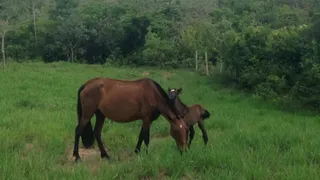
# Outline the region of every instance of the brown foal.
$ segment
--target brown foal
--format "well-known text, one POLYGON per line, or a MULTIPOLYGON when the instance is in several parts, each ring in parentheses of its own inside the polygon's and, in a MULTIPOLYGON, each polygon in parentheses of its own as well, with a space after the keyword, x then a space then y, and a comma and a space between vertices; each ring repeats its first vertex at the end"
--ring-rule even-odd
POLYGON ((202 132, 205 145, 206 145, 208 141, 208 137, 204 126, 204 120, 210 117, 210 113, 204 108, 199 104, 194 104, 191 106, 187 106, 180 100, 179 95, 182 91, 182 88, 177 89, 173 88, 173 89, 168 88, 168 95, 170 100, 174 105, 174 106, 180 117, 183 117, 183 119, 188 127, 187 134, 189 133, 189 138, 188 147, 190 148, 191 143, 193 139, 195 133, 194 128, 193 126, 197 123, 202 132))

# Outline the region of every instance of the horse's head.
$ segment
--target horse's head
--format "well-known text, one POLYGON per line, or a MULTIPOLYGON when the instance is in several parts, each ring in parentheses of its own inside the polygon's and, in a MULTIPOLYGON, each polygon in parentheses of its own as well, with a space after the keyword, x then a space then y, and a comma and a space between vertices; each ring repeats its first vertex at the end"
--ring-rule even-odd
POLYGON ((168 88, 168 96, 170 101, 173 102, 174 107, 176 111, 177 114, 178 112, 178 117, 173 122, 172 120, 170 132, 172 137, 175 139, 179 149, 182 152, 186 146, 187 132, 187 130, 188 128, 183 119, 184 115, 185 109, 186 108, 179 99, 178 97, 181 92, 182 92, 182 88, 177 89, 173 88, 168 88))
POLYGON ((175 140, 179 150, 182 154, 182 151, 186 150, 187 144, 187 131, 188 127, 187 126, 183 120, 184 119, 178 119, 174 118, 174 119, 170 121, 170 133, 171 135, 175 140))
POLYGON ((172 88, 168 88, 168 96, 170 100, 170 101, 174 101, 179 95, 182 91, 182 88, 176 89, 174 88, 170 89, 172 88))

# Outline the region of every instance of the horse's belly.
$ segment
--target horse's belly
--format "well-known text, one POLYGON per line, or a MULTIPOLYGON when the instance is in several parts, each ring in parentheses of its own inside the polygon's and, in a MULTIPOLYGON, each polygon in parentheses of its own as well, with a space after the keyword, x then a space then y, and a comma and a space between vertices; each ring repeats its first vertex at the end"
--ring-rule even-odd
POLYGON ((138 101, 136 101, 125 99, 120 99, 110 98, 100 103, 99 109, 101 110, 105 117, 113 121, 118 122, 128 122, 136 120, 140 118, 141 118, 141 110, 138 101))
POLYGON ((185 123, 189 126, 192 126, 198 122, 198 118, 195 117, 189 114, 187 114, 184 118, 185 123))
POLYGON ((112 111, 114 112, 107 111, 103 112, 103 113, 108 120, 109 118, 109 120, 121 123, 124 123, 134 121, 140 119, 141 117, 139 113, 130 111, 120 110, 122 111, 112 111))

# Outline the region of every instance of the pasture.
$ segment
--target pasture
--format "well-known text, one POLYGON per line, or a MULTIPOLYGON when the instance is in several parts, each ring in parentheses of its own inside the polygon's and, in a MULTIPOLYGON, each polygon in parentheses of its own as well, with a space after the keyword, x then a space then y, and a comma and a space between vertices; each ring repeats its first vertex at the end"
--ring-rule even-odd
MULTIPOLYGON (((260 100, 255 100, 252 96, 229 89, 224 88, 214 82, 211 77, 200 76, 196 73, 184 70, 172 70, 168 71, 143 68, 115 68, 96 65, 80 65, 59 62, 50 64, 38 63, 8 63, 8 67, 5 72, 0 71, 0 139, 1 143, 0 164, 0 179, 155 179, 308 179, 320 179, 320 118, 303 113, 289 113, 278 110, 260 100), (150 77, 159 82, 164 89, 182 87, 183 91, 180 97, 185 104, 190 105, 198 102, 211 112, 211 117, 205 121, 205 127, 207 131, 209 140, 206 147, 203 143, 201 130, 195 124, 195 135, 190 150, 181 157, 174 141, 169 133, 169 123, 161 116, 151 125, 149 154, 144 153, 145 147, 143 143, 141 154, 137 156, 134 151, 141 125, 140 121, 125 124, 113 123, 106 121, 102 130, 102 139, 113 160, 101 160, 96 141, 93 149, 84 150, 80 142, 80 155, 84 162, 80 164, 75 164, 72 154, 74 139, 74 132, 77 121, 76 112, 77 91, 81 84, 89 79, 98 76, 109 77, 121 79, 137 79, 143 77, 150 77)), ((91 122, 96 123, 94 117, 91 122)))

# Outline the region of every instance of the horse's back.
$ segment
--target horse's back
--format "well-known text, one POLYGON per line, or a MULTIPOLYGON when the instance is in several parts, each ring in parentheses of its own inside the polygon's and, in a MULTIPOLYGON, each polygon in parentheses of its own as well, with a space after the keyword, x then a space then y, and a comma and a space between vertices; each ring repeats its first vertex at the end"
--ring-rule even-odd
POLYGON ((210 112, 209 114, 208 110, 205 109, 202 105, 198 104, 194 104, 193 107, 195 110, 193 111, 197 111, 197 115, 198 113, 202 119, 206 119, 210 117, 210 112))
POLYGON ((197 123, 201 118, 202 112, 203 114, 204 108, 199 104, 194 104, 190 106, 188 106, 189 113, 188 111, 187 115, 184 118, 187 124, 189 125, 193 125, 197 123))
POLYGON ((123 80, 110 78, 96 77, 98 78, 93 78, 87 81, 84 85, 86 89, 89 89, 102 88, 106 91, 116 91, 120 93, 124 93, 121 91, 131 91, 133 94, 136 90, 136 92, 141 92, 141 90, 145 89, 150 91, 150 88, 152 83, 152 79, 148 78, 143 78, 136 80, 123 80))
POLYGON ((145 113, 149 113, 156 104, 153 97, 151 79, 147 78, 140 79, 136 80, 121 80, 109 78, 95 78, 88 81, 85 85, 85 92, 87 96, 91 96, 91 102, 94 101, 98 109, 109 119, 119 122, 128 122, 136 119, 140 119, 145 113))

